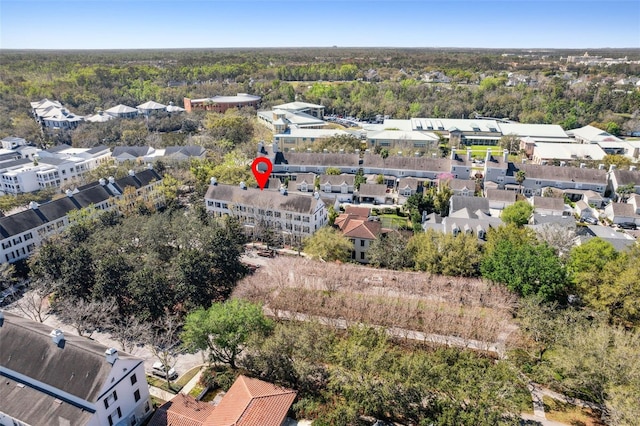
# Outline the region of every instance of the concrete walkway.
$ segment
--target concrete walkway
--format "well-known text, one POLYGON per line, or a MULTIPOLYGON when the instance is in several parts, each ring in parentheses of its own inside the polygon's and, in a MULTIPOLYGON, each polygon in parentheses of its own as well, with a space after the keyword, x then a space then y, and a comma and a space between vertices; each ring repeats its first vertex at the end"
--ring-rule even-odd
POLYGON ((186 394, 190 393, 193 388, 197 385, 203 372, 205 368, 205 365, 201 365, 200 369, 192 379, 191 378, 189 382, 187 382, 180 392, 184 394, 186 394))
POLYGON ((534 416, 540 419, 546 419, 545 410, 544 412, 543 394, 540 390, 540 387, 533 383, 529 382, 527 385, 527 387, 530 392, 532 397, 534 416))
POLYGON ((523 420, 522 425, 531 426, 570 426, 568 424, 549 420, 531 414, 521 413, 521 417, 523 420))
POLYGON ((174 394, 154 386, 149 386, 149 393, 153 396, 165 402, 170 400, 176 395, 174 394))

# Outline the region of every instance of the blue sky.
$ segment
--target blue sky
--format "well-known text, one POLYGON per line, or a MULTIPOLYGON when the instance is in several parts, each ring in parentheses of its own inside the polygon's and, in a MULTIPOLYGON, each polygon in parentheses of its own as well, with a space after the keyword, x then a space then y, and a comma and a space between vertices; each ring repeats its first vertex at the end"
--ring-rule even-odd
POLYGON ((259 47, 298 47, 335 46, 517 48, 640 48, 640 0, 480 0, 414 1, 366 0, 325 1, 321 0, 288 0, 278 1, 256 0, 81 0, 0 0, 0 49, 105 49, 259 47))

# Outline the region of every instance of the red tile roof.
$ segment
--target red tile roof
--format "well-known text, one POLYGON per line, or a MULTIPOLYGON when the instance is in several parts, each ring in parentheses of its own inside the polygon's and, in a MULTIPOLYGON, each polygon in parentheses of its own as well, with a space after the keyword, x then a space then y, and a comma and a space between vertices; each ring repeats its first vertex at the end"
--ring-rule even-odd
POLYGON ((351 219, 343 231, 343 235, 349 238, 368 239, 372 240, 377 238, 381 231, 381 223, 372 221, 365 220, 351 219))
POLYGON ((157 409, 157 410, 147 426, 202 426, 207 418, 214 412, 215 408, 214 406, 204 402, 198 401, 194 398, 188 395, 178 394, 172 400, 167 402, 157 409))
POLYGON ((285 418, 288 411, 296 396, 297 392, 255 379, 240 375, 216 408, 214 413, 206 419, 204 426, 280 426, 285 418))

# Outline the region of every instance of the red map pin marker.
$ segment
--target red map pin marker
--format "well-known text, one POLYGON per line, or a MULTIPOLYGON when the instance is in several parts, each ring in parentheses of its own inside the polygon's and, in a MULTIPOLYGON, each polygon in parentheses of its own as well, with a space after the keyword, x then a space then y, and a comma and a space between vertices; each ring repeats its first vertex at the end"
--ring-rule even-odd
POLYGON ((267 183, 271 173, 273 166, 271 162, 268 158, 264 157, 257 157, 253 162, 251 168, 254 176, 261 190, 263 190, 267 183), (264 166, 259 169, 260 164, 264 166))

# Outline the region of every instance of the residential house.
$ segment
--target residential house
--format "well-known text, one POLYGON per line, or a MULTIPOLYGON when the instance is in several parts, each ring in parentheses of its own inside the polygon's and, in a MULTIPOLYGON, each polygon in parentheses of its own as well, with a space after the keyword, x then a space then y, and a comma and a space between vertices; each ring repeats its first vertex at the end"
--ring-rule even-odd
POLYGON ((80 122, 84 121, 84 117, 73 114, 58 101, 51 101, 45 98, 39 101, 30 103, 32 108, 32 113, 37 122, 44 128, 55 129, 53 130, 64 129, 73 129, 77 127, 80 122))
POLYGON ((285 153, 276 151, 274 147, 275 156, 273 162, 273 167, 272 174, 276 175, 285 176, 291 174, 312 172, 320 175, 325 174, 328 168, 337 168, 343 173, 348 173, 355 174, 360 167, 360 159, 358 154, 332 153, 305 153, 289 152, 285 153))
POLYGON ((591 190, 603 195, 607 187, 607 171, 602 169, 591 169, 580 167, 537 165, 509 163, 503 183, 497 182, 500 189, 520 190, 520 185, 516 182, 517 171, 523 171, 526 179, 522 183, 522 191, 525 196, 542 195, 543 188, 550 187, 559 189, 571 199, 580 200, 584 191, 591 190))
POLYGON ((122 104, 120 104, 103 111, 107 114, 113 117, 118 118, 126 118, 124 119, 134 118, 138 116, 138 109, 122 104))
POLYGON ((196 145, 188 145, 186 146, 170 146, 165 148, 164 153, 164 159, 171 161, 181 161, 193 159, 197 158, 204 159, 206 154, 206 150, 204 147, 196 145))
POLYGON ((424 189, 424 186, 429 186, 432 182, 429 180, 412 178, 412 177, 403 178, 397 179, 397 185, 396 189, 399 196, 408 197, 417 193, 422 193, 424 189))
POLYGON ((0 373, 2 380, 0 391, 0 425, 80 425, 84 426, 123 425, 140 425, 151 413, 151 404, 143 360, 83 337, 70 335, 41 323, 0 311, 0 373))
POLYGON ((368 184, 362 183, 358 190, 354 192, 354 200, 359 203, 367 203, 376 205, 391 204, 395 204, 397 200, 397 195, 390 190, 385 184, 368 184))
POLYGON ((476 212, 479 211, 488 216, 490 215, 489 201, 486 197, 470 196, 465 196, 453 195, 449 201, 449 211, 454 212, 466 209, 472 212, 476 212))
POLYGON ((316 175, 312 173, 299 173, 292 176, 288 183, 288 189, 290 192, 297 191, 304 192, 304 193, 316 191, 316 175))
POLYGON ((150 146, 115 146, 112 153, 112 158, 116 160, 116 162, 121 163, 128 161, 137 162, 149 162, 156 158, 156 149, 150 146))
POLYGON ((354 191, 355 175, 351 174, 329 175, 324 174, 319 176, 319 188, 320 192, 330 194, 337 194, 337 198, 338 202, 351 202, 352 200, 354 191))
POLYGON ((569 215, 571 214, 570 210, 565 207, 564 198, 547 197, 537 196, 533 196, 528 199, 529 203, 534 207, 534 212, 543 215, 553 215, 558 216, 569 215))
POLYGON ((278 196, 271 191, 262 191, 257 188, 248 188, 243 183, 241 186, 218 184, 212 182, 205 196, 205 205, 208 212, 218 217, 230 215, 238 218, 248 233, 255 232, 256 228, 267 227, 284 236, 288 236, 297 241, 312 234, 327 223, 327 208, 317 192, 312 196, 287 192, 283 189, 278 196))
MULTIPOLYGON (((448 217, 439 218, 434 214, 427 216, 423 222, 422 226, 425 231, 431 229, 448 234, 458 235, 461 233, 474 235, 480 240, 485 240, 489 229, 496 228, 504 224, 500 218, 491 216, 481 209, 475 211, 468 207, 465 207, 458 210, 452 210, 448 217)), ((458 197, 461 198, 479 198, 477 197, 458 197)))
POLYGON ((516 202, 516 194, 514 191, 510 191, 497 189, 485 189, 485 196, 489 202, 489 208, 495 210, 503 210, 504 208, 513 204, 516 202))
POLYGON ((575 203, 575 211, 579 218, 582 219, 590 217, 593 218, 598 218, 599 215, 596 209, 592 207, 583 199, 575 203))
POLYGON ((627 201, 627 204, 629 204, 633 206, 635 214, 640 216, 640 194, 632 194, 627 201))
POLYGON ((85 121, 93 123, 102 123, 107 122, 116 118, 114 116, 107 114, 100 110, 96 114, 88 116, 85 117, 85 121))
POLYGON ((509 151, 504 149, 501 156, 494 156, 491 150, 487 150, 486 156, 484 162, 483 173, 485 182, 493 182, 504 189, 504 184, 509 164, 508 157, 509 151))
POLYGON ((367 264, 370 262, 367 256, 368 251, 373 241, 391 230, 383 229, 381 222, 369 217, 370 211, 368 208, 349 206, 345 211, 337 217, 334 223, 346 238, 350 240, 354 246, 351 255, 351 259, 360 263, 367 264))
POLYGON ((73 191, 67 189, 66 196, 40 205, 34 202, 30 203, 29 209, 7 216, 0 218, 0 263, 13 262, 26 258, 51 235, 62 232, 69 224, 69 213, 76 210, 92 206, 99 210, 108 211, 117 206, 115 200, 121 199, 126 192, 126 188, 132 188, 136 197, 158 208, 164 206, 164 200, 161 192, 156 189, 162 182, 162 178, 151 168, 138 173, 130 172, 129 176, 117 180, 112 177, 80 187, 73 191))
POLYGON ((606 203, 602 195, 594 191, 588 190, 582 194, 582 200, 590 206, 592 206, 597 209, 600 209, 604 207, 606 203))
POLYGON ((454 195, 467 196, 474 196, 475 194, 476 185, 475 181, 467 179, 454 179, 456 178, 444 180, 448 186, 452 191, 454 195))
POLYGON ((633 192, 640 195, 640 172, 636 168, 632 166, 629 170, 623 170, 613 169, 608 173, 609 179, 609 189, 612 193, 612 198, 616 198, 613 194, 617 194, 618 188, 624 186, 629 185, 633 185, 634 189, 633 192))
POLYGON ((144 103, 137 106, 138 114, 148 117, 152 115, 157 114, 162 112, 166 112, 166 108, 167 106, 154 101, 149 101, 144 103))
POLYGON ((216 406, 197 401, 189 395, 179 394, 159 408, 150 421, 148 426, 284 426, 287 413, 296 396, 296 391, 284 388, 270 383, 240 375, 216 406))
POLYGON ((261 96, 251 95, 244 93, 239 93, 234 96, 220 96, 220 95, 208 98, 192 99, 188 98, 184 98, 184 108, 187 112, 198 111, 213 111, 219 113, 224 113, 229 109, 235 108, 240 109, 246 107, 257 109, 261 100, 261 96))
POLYGON ((611 244, 618 251, 624 251, 636 245, 637 241, 632 236, 625 232, 618 232, 614 229, 607 226, 593 225, 589 225, 580 228, 580 234, 576 240, 576 245, 581 245, 593 238, 599 238, 611 244))
POLYGON ((604 212, 605 215, 613 224, 630 223, 632 222, 640 225, 640 216, 636 213, 636 209, 634 205, 629 203, 622 203, 612 202, 605 207, 604 212))
POLYGON ((35 155, 41 150, 36 147, 31 145, 25 139, 17 137, 4 137, 0 142, 2 146, 0 150, 0 167, 2 167, 2 163, 22 159, 29 159, 33 160, 35 155))

